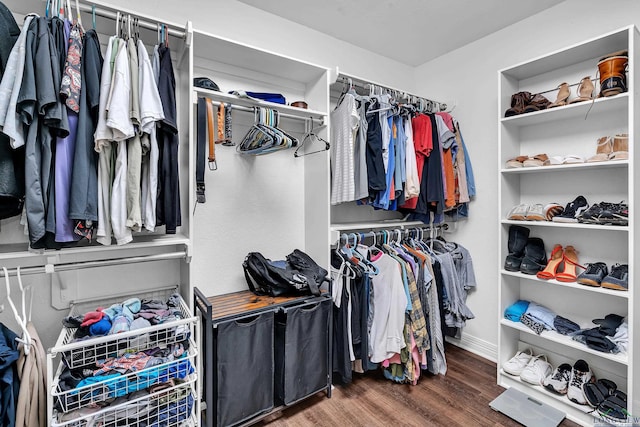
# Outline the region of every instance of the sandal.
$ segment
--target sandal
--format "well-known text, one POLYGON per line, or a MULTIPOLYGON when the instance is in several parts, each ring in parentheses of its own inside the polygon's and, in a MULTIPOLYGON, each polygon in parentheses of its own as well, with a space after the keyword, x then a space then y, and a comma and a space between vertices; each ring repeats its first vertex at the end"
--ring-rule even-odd
POLYGON ((557 203, 550 203, 544 206, 544 214, 547 221, 552 221, 555 216, 562 214, 564 210, 563 206, 557 203))
POLYGON ((562 164, 571 164, 584 163, 585 161, 583 157, 578 155, 573 154, 569 154, 564 157, 562 164))
POLYGON ((555 277, 557 281, 564 282, 576 282, 577 278, 576 271, 576 267, 579 267, 585 269, 585 267, 581 266, 578 262, 577 252, 573 246, 567 246, 564 251, 563 258, 564 269, 562 273, 557 273, 555 277))
POLYGON ((526 167, 534 167, 543 166, 545 161, 549 159, 547 155, 543 153, 544 154, 538 154, 532 157, 530 157, 523 161, 523 166, 526 167))
POLYGON ((550 256, 549 260, 544 270, 537 273, 537 278, 544 280, 555 279, 557 270, 560 264, 563 260, 563 248, 560 244, 556 244, 553 249, 550 256))
POLYGON ((596 162, 605 161, 609 160, 610 156, 613 151, 613 139, 609 136, 605 136, 598 139, 597 143, 596 154, 588 159, 587 162, 596 162))
POLYGON ((606 398, 597 408, 597 411, 600 417, 615 424, 627 422, 629 413, 628 413, 627 409, 626 395, 618 390, 616 390, 615 394, 606 398))
POLYGON ((589 76, 583 78, 580 82, 576 91, 579 97, 569 102, 574 103, 586 101, 595 99, 593 96, 595 88, 592 81, 589 76))
POLYGON ((527 158, 528 160, 528 156, 520 156, 507 160, 506 165, 507 168, 519 168, 523 167, 523 163, 527 158))
POLYGON ((544 211, 544 208, 542 204, 534 204, 530 205, 526 215, 525 216, 525 220, 530 221, 545 221, 546 219, 544 211))
POLYGON ((567 101, 570 95, 570 87, 565 81, 558 86, 558 92, 556 101, 549 105, 547 108, 552 108, 567 105, 567 101))
POLYGON ((563 163, 564 159, 564 157, 562 156, 552 156, 545 161, 543 165, 545 166, 560 165, 563 163))

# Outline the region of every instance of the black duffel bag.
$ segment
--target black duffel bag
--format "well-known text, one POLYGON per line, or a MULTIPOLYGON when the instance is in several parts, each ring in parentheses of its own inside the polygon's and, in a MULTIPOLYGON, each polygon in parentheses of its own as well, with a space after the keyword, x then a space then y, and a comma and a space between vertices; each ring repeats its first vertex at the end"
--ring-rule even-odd
POLYGON ((259 252, 252 252, 247 255, 243 263, 244 275, 250 290, 258 295, 280 296, 285 295, 303 295, 307 294, 320 295, 320 287, 324 281, 328 281, 327 271, 315 263, 312 258, 300 250, 296 249, 283 260, 279 261, 273 261, 266 258, 259 252))

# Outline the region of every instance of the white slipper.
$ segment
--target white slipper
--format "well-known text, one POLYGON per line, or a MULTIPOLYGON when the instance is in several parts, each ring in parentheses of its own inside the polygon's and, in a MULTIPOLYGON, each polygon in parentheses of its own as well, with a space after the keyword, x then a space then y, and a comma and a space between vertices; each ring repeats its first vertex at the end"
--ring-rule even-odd
POLYGON ((545 166, 554 165, 559 165, 563 164, 564 158, 563 156, 552 156, 548 158, 544 163, 545 166))
POLYGON ((562 163, 565 164, 571 164, 584 163, 585 159, 581 156, 572 154, 565 156, 562 163))

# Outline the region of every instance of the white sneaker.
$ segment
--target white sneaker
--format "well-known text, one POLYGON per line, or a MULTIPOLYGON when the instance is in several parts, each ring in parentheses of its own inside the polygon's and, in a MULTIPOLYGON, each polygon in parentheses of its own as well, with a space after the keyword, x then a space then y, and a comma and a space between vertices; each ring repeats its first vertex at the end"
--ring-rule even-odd
POLYGON ((545 355, 539 355, 532 358, 525 368, 522 371, 520 375, 521 380, 531 384, 542 385, 546 377, 552 374, 553 370, 551 364, 549 364, 545 355))
POLYGON ((575 362, 572 370, 567 393, 567 397, 574 402, 582 405, 586 405, 587 401, 583 391, 583 384, 594 381, 595 378, 587 362, 581 359, 575 362))
POLYGON ((519 376, 523 370, 527 365, 533 356, 531 348, 524 351, 519 351, 509 360, 504 363, 502 367, 505 372, 511 375, 519 376))
POLYGON ((566 363, 563 363, 555 369, 552 375, 545 378, 543 384, 546 389, 552 392, 559 394, 566 394, 571 375, 572 368, 570 364, 566 363))

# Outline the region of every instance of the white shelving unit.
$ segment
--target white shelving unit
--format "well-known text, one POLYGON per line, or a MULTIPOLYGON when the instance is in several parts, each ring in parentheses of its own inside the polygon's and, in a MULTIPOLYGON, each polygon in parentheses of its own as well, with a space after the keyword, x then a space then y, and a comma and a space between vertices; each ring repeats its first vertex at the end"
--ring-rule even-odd
MULTIPOLYGON (((628 411, 633 414, 640 413, 640 370, 634 368, 640 361, 640 352, 633 350, 639 336, 634 324, 640 303, 635 295, 634 284, 635 270, 640 254, 636 251, 635 214, 640 206, 636 188, 638 151, 634 149, 638 108, 637 69, 639 33, 634 26, 629 26, 563 49, 499 71, 499 118, 498 122, 499 146, 499 251, 499 346, 497 382, 504 387, 514 387, 566 413, 568 418, 583 425, 592 425, 598 420, 588 412, 590 408, 574 404, 564 397, 553 395, 541 387, 530 385, 502 371, 500 367, 519 350, 529 347, 537 354, 546 354, 554 367, 562 363, 573 363, 578 359, 586 359, 597 377, 613 379, 629 396, 628 411), (603 261, 610 268, 614 263, 629 264, 629 291, 617 291, 549 280, 545 281, 517 272, 506 271, 503 266, 508 250, 508 231, 513 224, 529 228, 531 237, 542 237, 548 255, 555 244, 572 245, 578 250, 580 264, 603 261), (630 331, 628 352, 616 354, 598 352, 566 336, 550 331, 537 335, 523 324, 504 319, 504 309, 519 299, 534 301, 548 307, 558 314, 573 320, 584 328, 595 327, 591 320, 613 313, 628 316, 630 331), (596 77, 598 59, 605 55, 623 49, 630 51, 627 79, 628 92, 614 96, 505 118, 505 110, 510 107, 511 95, 520 91, 543 93, 551 102, 555 100, 556 92, 551 90, 563 82, 574 84, 586 76, 596 77), (584 195, 589 203, 626 201, 630 209, 628 226, 615 226, 506 220, 507 213, 514 205, 555 202, 565 205, 579 195, 584 195), (545 153, 549 156, 576 154, 587 158, 595 154, 598 137, 629 133, 629 160, 510 169, 505 167, 506 161, 517 156, 545 153)), ((576 97, 576 86, 572 86, 572 99, 576 97)))

